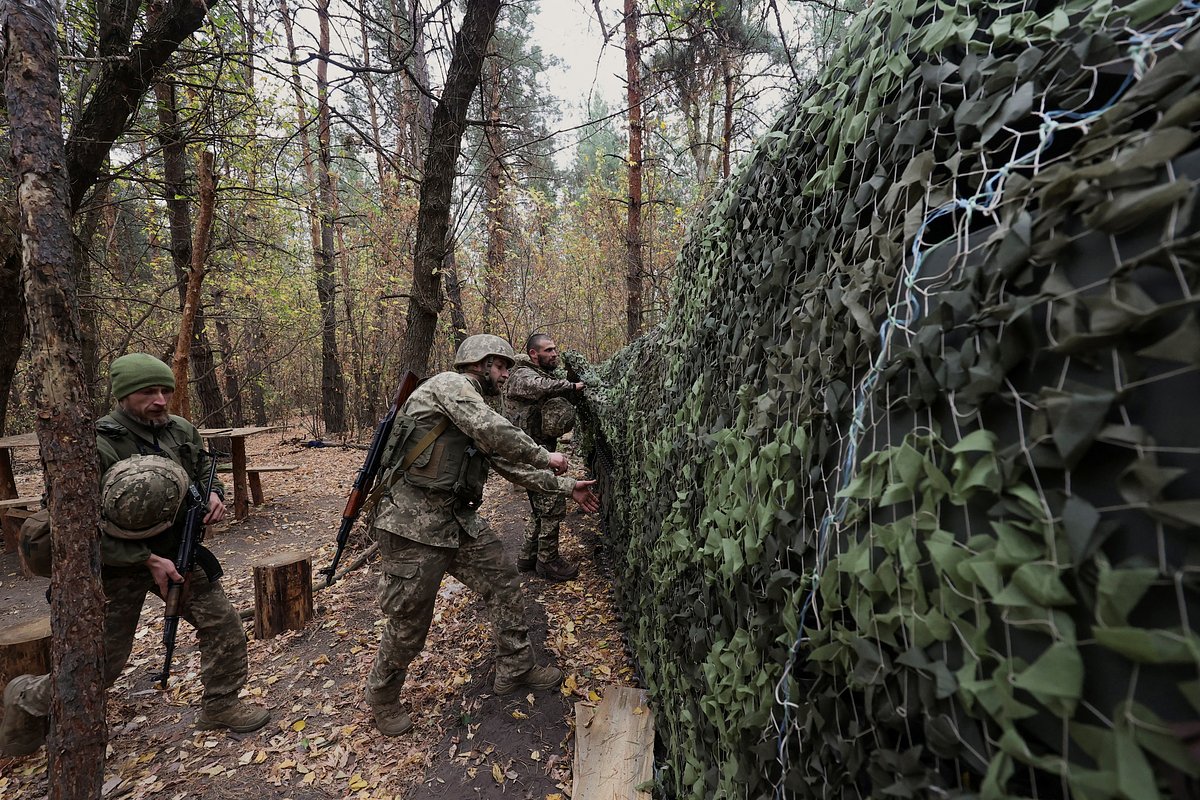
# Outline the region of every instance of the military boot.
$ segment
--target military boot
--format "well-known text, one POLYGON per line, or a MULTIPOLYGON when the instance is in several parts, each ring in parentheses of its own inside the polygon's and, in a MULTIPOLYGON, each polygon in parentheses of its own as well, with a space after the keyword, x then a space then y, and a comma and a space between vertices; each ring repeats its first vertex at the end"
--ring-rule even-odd
POLYGON ((240 700, 228 705, 224 705, 217 708, 204 707, 197 720, 197 729, 207 730, 224 728, 239 733, 248 733, 263 727, 270 719, 270 711, 240 700))
POLYGON ((559 556, 553 558, 547 561, 539 559, 536 564, 536 571, 539 576, 550 581, 561 582, 575 578, 579 572, 579 568, 559 556))
POLYGON ((535 666, 524 673, 511 678, 497 675, 493 686, 494 692, 498 695, 504 695, 509 694, 523 687, 538 690, 555 688, 563 682, 564 674, 562 670, 549 664, 544 666, 535 666))
POLYGON ((382 735, 392 737, 399 736, 405 733, 413 727, 410 715, 402 710, 398 699, 387 701, 373 701, 368 692, 367 702, 372 712, 375 725, 382 735))
POLYGON ((523 573, 532 572, 535 570, 536 564, 536 557, 518 557, 516 564, 518 571, 523 573))
POLYGON ((0 756, 7 757, 23 756, 33 753, 44 744, 47 733, 49 717, 31 714, 19 705, 20 696, 25 687, 38 676, 22 675, 10 681, 3 692, 3 718, 0 722, 0 756))

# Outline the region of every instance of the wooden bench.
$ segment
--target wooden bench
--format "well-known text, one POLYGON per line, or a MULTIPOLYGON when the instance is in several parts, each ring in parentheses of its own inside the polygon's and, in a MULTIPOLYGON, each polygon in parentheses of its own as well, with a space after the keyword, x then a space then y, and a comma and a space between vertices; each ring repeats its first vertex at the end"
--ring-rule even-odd
POLYGON ((43 499, 41 495, 34 497, 20 497, 0 500, 0 510, 34 508, 40 507, 43 499))
MULTIPOLYGON (((247 465, 246 470, 251 496, 251 502, 255 505, 261 505, 265 502, 261 485, 260 474, 266 472, 288 472, 297 469, 297 465, 269 465, 253 466, 247 465)), ((218 472, 227 473, 232 473, 232 464, 218 465, 218 472)))
POLYGON ((31 516, 42 506, 42 496, 19 497, 0 500, 0 530, 3 536, 4 548, 6 552, 14 552, 17 547, 20 527, 24 520, 31 516))

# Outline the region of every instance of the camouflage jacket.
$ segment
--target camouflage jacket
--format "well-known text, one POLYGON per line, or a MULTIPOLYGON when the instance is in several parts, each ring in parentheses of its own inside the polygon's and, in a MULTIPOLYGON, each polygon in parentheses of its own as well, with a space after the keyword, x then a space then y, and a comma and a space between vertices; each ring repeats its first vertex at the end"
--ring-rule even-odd
MULTIPOLYGON (((473 440, 475 446, 486 455, 490 466, 509 481, 538 492, 569 494, 575 487, 575 478, 556 477, 547 469, 551 454, 485 403, 479 383, 473 376, 454 372, 444 372, 430 378, 413 393, 400 412, 419 420, 440 421, 443 417, 473 440)), ((486 527, 473 510, 459 506, 452 495, 413 487, 401 479, 391 483, 380 499, 374 522, 376 528, 424 544, 443 547, 458 547, 460 530, 475 537, 486 527)), ((394 459, 402 458, 404 454, 396 453, 394 459)))
POLYGON ((541 431, 540 409, 543 402, 551 398, 566 395, 574 389, 574 383, 558 377, 538 367, 525 355, 520 355, 510 371, 509 379, 505 386, 505 414, 513 424, 519 427, 540 444, 549 448, 555 447, 555 439, 544 435, 541 431))
MULTIPOLYGON (((207 481, 209 463, 199 431, 184 418, 172 415, 166 427, 154 428, 137 421, 118 408, 96 423, 102 482, 109 469, 118 462, 135 455, 153 454, 166 456, 183 466, 192 480, 202 485, 207 481)), ((176 524, 157 536, 140 540, 123 540, 104 534, 101 541, 102 563, 114 566, 141 565, 152 553, 172 560, 177 556, 184 512, 181 508, 176 524)), ((214 484, 214 491, 223 498, 224 488, 218 479, 214 484)))

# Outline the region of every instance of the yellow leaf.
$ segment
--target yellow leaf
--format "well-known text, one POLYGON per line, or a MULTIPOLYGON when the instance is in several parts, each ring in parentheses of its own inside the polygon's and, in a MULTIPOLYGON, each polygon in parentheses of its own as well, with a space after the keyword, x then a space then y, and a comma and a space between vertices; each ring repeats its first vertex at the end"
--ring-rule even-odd
POLYGON ((505 776, 499 765, 500 764, 493 763, 492 768, 492 774, 493 778, 497 784, 503 785, 505 781, 505 776))
POLYGON ((266 760, 267 756, 266 752, 262 750, 259 750, 252 761, 256 764, 261 764, 266 760))
POLYGON ((541 753, 537 750, 533 750, 530 755, 531 760, 535 761, 539 761, 541 758, 541 753))
POLYGON ((589 690, 587 695, 589 700, 593 702, 598 702, 601 700, 601 696, 594 690, 589 690))
POLYGON ((294 731, 298 732, 303 731, 306 727, 306 720, 301 719, 294 722, 291 727, 294 731))
POLYGON ((368 788, 370 784, 367 781, 363 779, 361 775, 356 773, 349 781, 349 788, 353 791, 359 791, 368 788))
POLYGON ((546 796, 545 800, 564 800, 562 793, 553 793, 555 794, 550 794, 546 796))
POLYGON ((510 715, 515 719, 521 720, 523 719, 527 719, 528 715, 523 712, 519 710, 513 710, 510 715))
POLYGON ((569 696, 574 693, 578 686, 576 675, 572 674, 565 679, 561 688, 561 693, 565 696, 569 696))

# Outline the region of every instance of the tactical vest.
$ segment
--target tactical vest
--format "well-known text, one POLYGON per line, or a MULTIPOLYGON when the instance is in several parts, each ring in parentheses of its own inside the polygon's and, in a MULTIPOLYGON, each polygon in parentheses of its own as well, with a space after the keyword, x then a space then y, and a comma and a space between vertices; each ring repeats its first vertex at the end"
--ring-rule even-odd
POLYGON ((443 431, 430 443, 425 442, 439 424, 434 421, 417 419, 404 415, 397 415, 383 462, 393 464, 386 479, 388 486, 401 479, 409 485, 423 489, 453 495, 458 503, 470 509, 476 509, 481 502, 488 471, 488 463, 484 454, 475 447, 473 440, 447 420, 443 431))

